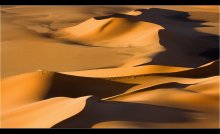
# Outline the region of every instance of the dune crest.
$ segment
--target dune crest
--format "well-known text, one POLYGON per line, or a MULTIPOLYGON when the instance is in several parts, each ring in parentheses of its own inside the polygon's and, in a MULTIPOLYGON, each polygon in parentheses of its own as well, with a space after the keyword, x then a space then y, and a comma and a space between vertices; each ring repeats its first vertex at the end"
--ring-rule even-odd
POLYGON ((140 21, 135 21, 123 18, 115 18, 101 19, 101 20, 94 18, 92 18, 76 26, 65 28, 55 33, 55 37, 57 38, 66 40, 72 42, 87 45, 97 46, 110 47, 130 47, 145 46, 149 47, 149 50, 157 49, 159 51, 163 49, 159 44, 158 31, 164 28, 159 25, 151 23, 140 21))
POLYGON ((1 80, 1 128, 215 128, 219 127, 219 96, 220 92, 219 57, 219 6, 150 6, 137 6, 2 6, 1 12, 2 22, 2 36, 1 53, 2 57, 1 80))
POLYGON ((60 73, 71 75, 81 76, 92 77, 104 78, 111 77, 123 77, 127 76, 142 75, 158 73, 163 73, 176 72, 186 70, 188 70, 192 68, 176 67, 169 66, 151 65, 144 65, 146 66, 130 67, 124 67, 116 68, 104 69, 88 70, 80 71, 66 72, 62 72, 60 73))
POLYGON ((82 111, 86 104, 86 100, 92 96, 85 96, 87 97, 73 98, 58 97, 33 103, 19 108, 2 115, 1 117, 2 119, 2 127, 7 128, 49 128, 61 121, 66 119, 82 111))
POLYGON ((49 98, 58 97, 62 96, 63 97, 77 98, 78 97, 90 95, 94 95, 100 98, 103 98, 116 95, 124 92, 128 89, 136 85, 137 84, 129 84, 111 81, 104 79, 99 78, 83 77, 63 74, 55 72, 43 71, 38 71, 22 74, 15 76, 9 77, 2 80, 1 84, 2 102, 1 100, 2 112, 4 113, 19 107, 49 98))

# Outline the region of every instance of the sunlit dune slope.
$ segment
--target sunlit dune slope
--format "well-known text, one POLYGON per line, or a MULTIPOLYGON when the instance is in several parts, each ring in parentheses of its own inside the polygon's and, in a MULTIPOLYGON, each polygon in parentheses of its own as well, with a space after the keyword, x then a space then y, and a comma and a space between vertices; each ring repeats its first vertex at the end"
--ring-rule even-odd
POLYGON ((128 19, 122 18, 112 18, 100 20, 93 18, 92 18, 76 26, 66 28, 57 32, 55 35, 58 38, 74 42, 79 42, 80 44, 89 45, 99 46, 110 47, 128 47, 143 46, 147 46, 150 48, 160 50, 163 48, 159 45, 158 31, 164 28, 156 24, 138 21, 133 21, 128 19))
POLYGON ((162 73, 179 72, 179 71, 188 70, 192 68, 176 67, 169 66, 151 65, 147 65, 147 66, 129 67, 113 68, 105 69, 87 70, 81 71, 65 72, 61 72, 64 74, 80 76, 93 77, 98 77, 102 78, 111 77, 122 77, 126 76, 143 75, 149 74, 162 73))
POLYGON ((77 114, 83 110, 86 104, 86 100, 90 97, 88 96, 84 97, 78 98, 73 98, 57 97, 41 101, 20 107, 1 116, 2 122, 2 127, 7 128, 47 128, 51 127, 59 122, 72 116, 77 114))
POLYGON ((61 6, 34 6, 5 6, 2 10, 2 36, 1 53, 2 57, 1 84, 1 118, 0 127, 5 128, 129 128, 214 128, 219 127, 219 90, 220 86, 219 65, 219 7, 201 6, 125 6, 121 7, 109 6, 79 6, 75 7, 61 6))
POLYGON ((69 97, 73 98, 83 96, 90 95, 94 95, 100 98, 103 98, 115 95, 124 92, 131 87, 136 84, 131 84, 116 82, 98 78, 93 78, 74 76, 57 73, 53 72, 43 71, 37 71, 35 72, 28 73, 2 79, 1 86, 2 103, 1 101, 2 108, 2 112, 8 111, 8 110, 31 103, 45 99, 55 97, 69 97))
MULTIPOLYGON (((2 119, 2 127, 62 127, 66 128, 71 127, 75 128, 84 127, 103 127, 107 125, 113 127, 117 127, 121 126, 126 127, 168 127, 169 125, 180 128, 184 126, 193 127, 216 127, 218 122, 219 78, 216 73, 217 69, 215 68, 219 61, 215 61, 197 68, 176 68, 168 67, 160 71, 158 69, 158 66, 147 66, 142 68, 140 77, 137 70, 135 77, 131 75, 129 76, 96 78, 89 73, 90 77, 85 77, 87 71, 83 72, 84 77, 44 71, 38 71, 6 78, 2 80, 2 106, 3 110, 2 119), (182 72, 196 72, 197 75, 188 77, 182 75, 182 72), (197 74, 202 69, 204 69, 210 74, 207 76, 197 74), (157 74, 153 71, 149 72, 143 68, 148 68, 154 70, 158 70, 157 74), (76 98, 79 96, 85 96, 92 95, 99 97, 86 97, 76 98), (178 75, 171 76, 174 72, 178 75), (147 75, 142 74, 145 70, 147 75), (50 118, 49 121, 44 119, 50 118), (207 124, 208 121, 212 123, 207 124), (175 125, 172 123, 178 123, 175 125)), ((111 71, 106 71, 108 77, 111 71)), ((159 66, 160 69, 164 66, 159 66)))

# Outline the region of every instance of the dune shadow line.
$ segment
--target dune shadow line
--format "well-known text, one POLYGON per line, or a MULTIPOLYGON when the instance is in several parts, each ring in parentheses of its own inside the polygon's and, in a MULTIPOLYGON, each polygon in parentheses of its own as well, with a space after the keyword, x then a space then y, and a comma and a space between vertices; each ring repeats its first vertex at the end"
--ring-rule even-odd
MULTIPOLYGON (((190 14, 186 12, 155 8, 151 8, 149 9, 137 9, 141 14, 136 16, 123 14, 115 14, 106 16, 96 17, 94 18, 97 20, 112 18, 124 18, 133 21, 141 21, 154 23, 160 25, 166 29, 164 29, 159 31, 159 35, 160 43, 166 50, 154 56, 151 62, 142 64, 143 65, 148 65, 152 64, 157 65, 180 66, 185 67, 197 67, 209 62, 219 59, 219 36, 212 34, 200 32, 194 29, 200 27, 209 27, 208 25, 204 25, 205 20, 197 20, 189 19, 190 14), (210 53, 211 50, 211 55, 210 53)), ((219 18, 218 14, 210 13, 206 13, 206 15, 211 15, 217 18, 219 18)))
POLYGON ((103 98, 113 96, 122 93, 126 91, 130 88, 136 85, 137 84, 131 84, 116 82, 103 79, 99 78, 95 78, 83 77, 67 75, 58 73, 54 73, 51 84, 49 85, 51 85, 48 90, 48 92, 45 96, 44 99, 46 99, 56 97, 61 97, 59 96, 65 97, 76 98, 81 96, 94 95, 100 98, 103 98))
POLYGON ((86 100, 86 107, 81 112, 76 115, 58 123, 58 124, 54 125, 53 128, 89 128, 98 123, 109 121, 129 121, 147 123, 169 123, 188 122, 193 120, 192 116, 191 114, 196 112, 190 110, 173 108, 169 107, 151 105, 147 104, 134 103, 122 102, 118 102, 102 101, 94 97, 92 97, 86 100))

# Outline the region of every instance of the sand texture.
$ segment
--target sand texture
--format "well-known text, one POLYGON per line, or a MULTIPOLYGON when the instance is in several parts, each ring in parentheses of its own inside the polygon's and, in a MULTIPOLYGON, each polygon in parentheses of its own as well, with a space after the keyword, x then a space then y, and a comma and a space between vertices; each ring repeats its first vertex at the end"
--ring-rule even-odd
POLYGON ((219 6, 1 6, 1 124, 1 128, 219 128, 219 84, 220 80, 219 71, 219 6))

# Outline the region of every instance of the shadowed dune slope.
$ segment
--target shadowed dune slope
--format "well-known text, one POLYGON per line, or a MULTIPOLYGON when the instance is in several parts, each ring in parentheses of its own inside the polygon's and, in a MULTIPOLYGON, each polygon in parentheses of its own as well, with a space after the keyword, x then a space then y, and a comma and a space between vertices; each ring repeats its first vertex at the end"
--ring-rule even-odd
POLYGON ((2 29, 3 37, 2 46, 1 103, 1 127, 6 128, 130 128, 215 128, 219 127, 219 43, 219 7, 199 6, 163 6, 125 6, 121 7, 107 6, 90 6, 64 7, 49 6, 43 7, 39 6, 6 6, 2 10, 3 25, 2 29))
POLYGON ((101 46, 106 47, 128 47, 143 46, 147 46, 156 49, 161 49, 158 42, 159 42, 158 33, 159 29, 163 29, 162 27, 156 24, 145 22, 138 21, 134 21, 124 18, 110 18, 102 20, 98 20, 94 18, 92 18, 76 26, 66 28, 61 30, 56 33, 55 32, 55 37, 68 40, 70 41, 77 42, 87 45, 101 46))
POLYGON ((219 19, 218 6, 209 7, 191 6, 138 6, 128 7, 124 6, 99 7, 93 6, 85 7, 81 6, 77 7, 42 6, 23 6, 10 8, 4 6, 1 11, 2 15, 2 32, 7 34, 2 34, 2 71, 1 76, 2 78, 27 72, 31 72, 40 69, 60 72, 115 67, 127 67, 145 65, 160 65, 186 67, 194 68, 207 63, 218 59, 219 55, 219 19), (60 54, 59 58, 56 53, 60 54), (63 38, 60 40, 56 38, 63 38))
POLYGON ((113 68, 109 69, 105 69, 87 70, 83 71, 65 72, 61 72, 64 74, 81 76, 107 78, 114 80, 115 79, 120 79, 132 77, 138 77, 153 76, 157 76, 176 77, 195 78, 204 78, 208 77, 215 76, 219 75, 219 60, 215 60, 217 61, 214 61, 198 67, 196 68, 189 68, 179 67, 165 66, 153 65, 149 65, 134 67, 113 68))
MULTIPOLYGON (((2 103, 3 112, 2 119, 3 127, 39 127, 39 123, 43 121, 40 127, 77 128, 102 127, 102 125, 110 122, 110 126, 144 127, 152 126, 157 127, 157 124, 164 124, 163 127, 166 127, 166 125, 175 123, 180 124, 185 124, 185 126, 196 127, 202 126, 213 127, 217 126, 218 114, 218 101, 219 97, 218 93, 218 78, 215 73, 211 73, 207 79, 201 78, 191 79, 181 80, 182 75, 172 76, 173 80, 167 76, 156 74, 158 78, 157 83, 150 86, 152 82, 151 77, 143 83, 135 84, 129 84, 126 82, 130 78, 126 78, 121 82, 116 82, 99 78, 94 78, 75 76, 45 71, 40 71, 29 73, 7 78, 2 81, 2 88, 3 94, 2 103), (167 78, 174 82, 163 83, 160 79, 167 78), (50 115, 51 120, 44 120, 47 116, 52 109, 55 110, 50 115), (100 97, 85 97, 77 98, 78 96, 95 95, 100 97), (22 120, 30 120, 22 123, 18 123, 22 120), (134 87, 134 89, 126 93, 127 90, 129 90, 134 87), (204 122, 213 122, 208 125, 204 122), (56 115, 57 118, 52 118, 56 115), (102 98, 106 100, 99 100, 102 98), (41 116, 45 118, 38 118, 41 116), (15 99, 9 99, 13 97, 15 99), (17 96, 12 96, 13 94, 17 96)), ((214 68, 211 68, 218 63, 218 60, 194 69, 188 69, 185 71, 195 71, 205 67, 207 71, 214 68)), ((185 72, 177 69, 175 73, 185 72)), ((175 126, 180 128, 184 126, 177 125, 175 126)), ((140 79, 137 77, 133 78, 133 80, 140 79)), ((173 74, 172 70, 171 72, 166 74, 173 74)), ((149 78, 147 74, 145 78, 149 78)))
POLYGON ((72 118, 67 119, 62 122, 55 125, 52 127, 59 128, 71 128, 69 127, 78 128, 86 128, 91 127, 95 124, 100 122, 109 121, 130 121, 149 122, 156 122, 171 123, 186 122, 192 120, 190 113, 194 112, 189 110, 171 108, 167 107, 158 106, 143 104, 134 103, 118 102, 114 102, 102 101, 98 100, 95 98, 88 98, 86 104, 87 104, 83 111, 77 115, 72 118), (162 111, 163 115, 159 113, 161 113, 162 111))
POLYGON ((98 77, 102 78, 111 77, 122 77, 129 76, 142 75, 158 73, 164 73, 177 72, 185 70, 188 70, 192 68, 176 67, 169 66, 151 65, 147 65, 147 66, 129 67, 114 68, 104 69, 87 70, 81 71, 65 72, 61 72, 64 74, 80 76, 93 77, 98 77))
POLYGON ((6 78, 2 80, 1 84, 2 98, 2 111, 17 107, 37 101, 49 98, 58 97, 69 97, 73 98, 83 96, 90 95, 94 95, 100 98, 103 98, 119 94, 124 92, 128 89, 137 84, 129 84, 111 81, 97 78, 93 78, 73 76, 57 73, 45 71, 35 71, 37 72, 28 73, 15 76, 6 78))
MULTIPOLYGON (((164 9, 152 8, 150 9, 138 9, 133 12, 135 13, 121 14, 115 14, 107 16, 97 17, 91 19, 80 24, 76 26, 66 28, 55 33, 55 37, 63 39, 67 41, 78 42, 81 44, 87 45, 109 47, 119 47, 140 46, 144 46, 152 52, 150 56, 152 60, 148 62, 146 59, 146 64, 150 65, 154 64, 161 65, 180 66, 185 67, 197 67, 211 61, 219 59, 218 49, 219 51, 219 46, 218 35, 206 33, 196 30, 196 28, 203 27, 208 27, 208 25, 202 24, 208 21, 201 20, 197 20, 189 18, 190 14, 186 12, 164 9), (136 11, 140 14, 135 14, 136 11), (178 58, 172 58, 174 57, 180 57, 178 58)), ((211 17, 208 19, 213 20, 213 18, 211 17)), ((211 16, 215 16, 216 19, 216 14, 211 16)))
POLYGON ((204 78, 208 77, 215 76, 219 75, 219 60, 215 60, 217 61, 214 61, 210 63, 207 65, 201 66, 197 68, 183 71, 170 73, 163 73, 158 75, 160 75, 171 76, 176 77, 174 76, 179 77, 196 78, 204 78))
MULTIPOLYGON (((175 66, 196 67, 211 61, 219 58, 218 49, 219 51, 219 35, 211 34, 203 32, 196 30, 196 28, 203 27, 210 27, 205 24, 205 18, 199 17, 198 16, 202 16, 202 14, 196 13, 189 14, 188 12, 178 11, 165 9, 153 8, 148 9, 140 9, 134 10, 142 13, 135 16, 123 14, 115 14, 107 16, 100 17, 96 17, 97 20, 102 20, 108 19, 113 17, 120 18, 124 18, 135 21, 139 21, 148 22, 162 26, 164 29, 159 30, 159 43, 164 47, 166 51, 163 51, 156 55, 149 64, 170 65, 175 66), (194 17, 197 15, 197 19, 191 19, 191 15, 194 17), (171 58, 173 57, 180 57, 178 58, 171 58)), ((214 13, 211 13, 210 17, 206 18, 207 20, 215 22, 218 17, 218 15, 214 13)))

